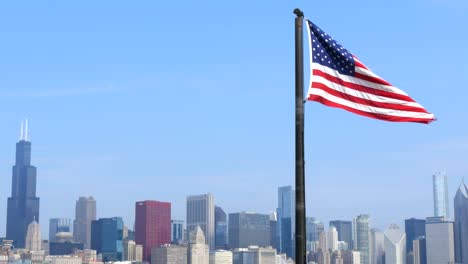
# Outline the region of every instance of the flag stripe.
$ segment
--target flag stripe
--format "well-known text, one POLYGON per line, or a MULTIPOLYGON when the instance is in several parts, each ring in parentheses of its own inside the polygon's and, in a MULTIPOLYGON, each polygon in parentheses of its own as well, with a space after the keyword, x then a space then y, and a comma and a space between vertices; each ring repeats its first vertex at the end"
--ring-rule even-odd
POLYGON ((368 117, 387 121, 396 122, 414 122, 427 124, 434 120, 429 118, 411 117, 407 117, 395 116, 377 113, 371 113, 359 110, 343 105, 336 103, 318 95, 309 95, 308 100, 316 101, 325 105, 332 107, 343 109, 356 114, 368 117))
POLYGON ((362 98, 343 92, 333 89, 322 83, 317 82, 313 82, 312 88, 316 88, 324 91, 330 94, 343 99, 346 100, 368 106, 376 107, 395 110, 410 111, 414 112, 427 113, 423 108, 411 106, 407 105, 403 103, 397 104, 384 102, 380 102, 376 100, 371 100, 362 98))
POLYGON ((389 98, 401 100, 405 101, 414 102, 412 99, 407 96, 399 94, 397 94, 386 91, 376 89, 362 85, 356 84, 351 82, 347 82, 342 79, 339 78, 328 74, 321 71, 322 70, 314 69, 313 72, 312 83, 314 80, 314 76, 319 76, 324 78, 329 81, 337 84, 354 90, 371 94, 378 96, 383 96, 389 98))

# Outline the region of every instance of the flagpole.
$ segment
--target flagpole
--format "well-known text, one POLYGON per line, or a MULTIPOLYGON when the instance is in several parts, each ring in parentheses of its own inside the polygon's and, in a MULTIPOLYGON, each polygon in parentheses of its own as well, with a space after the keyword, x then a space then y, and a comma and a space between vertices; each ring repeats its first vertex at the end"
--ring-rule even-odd
POLYGON ((305 221, 306 217, 305 210, 305 178, 304 145, 304 84, 303 41, 303 19, 304 15, 302 11, 296 8, 293 13, 296 15, 295 22, 295 156, 296 160, 295 169, 295 195, 296 199, 295 210, 295 258, 296 264, 306 264, 306 236, 305 221))

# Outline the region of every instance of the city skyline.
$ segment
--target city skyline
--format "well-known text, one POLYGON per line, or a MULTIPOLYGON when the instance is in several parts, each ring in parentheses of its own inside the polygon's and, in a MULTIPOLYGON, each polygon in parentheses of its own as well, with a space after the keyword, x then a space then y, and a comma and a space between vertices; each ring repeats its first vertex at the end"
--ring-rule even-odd
MULTIPOLYGON (((466 19, 463 12, 468 6, 460 1, 405 2, 401 0, 390 3, 345 2, 336 19, 322 14, 334 8, 333 3, 286 3, 272 4, 268 2, 208 3, 163 3, 117 4, 112 2, 88 3, 93 6, 55 2, 54 9, 34 2, 25 6, 15 3, 1 3, 0 22, 5 38, 16 41, 0 43, 0 71, 4 73, 0 83, 0 108, 2 139, 0 143, 0 210, 2 216, 7 212, 6 200, 10 191, 15 142, 18 138, 19 121, 28 116, 31 122, 31 140, 34 145, 33 165, 37 167, 37 196, 41 198, 41 232, 47 238, 47 223, 50 218, 74 218, 74 203, 80 196, 93 196, 98 203, 97 218, 122 216, 129 227, 134 223, 134 202, 146 200, 170 201, 173 205, 173 219, 185 219, 185 197, 192 194, 213 193, 217 204, 227 212, 252 211, 265 214, 275 211, 277 186, 293 185, 293 50, 292 9, 298 6, 314 21, 365 60, 368 66, 408 92, 437 115, 440 120, 429 126, 390 124, 366 119, 311 103, 306 103, 306 158, 307 216, 315 217, 324 223, 337 219, 350 220, 358 214, 370 214, 373 225, 383 230, 391 223, 399 223, 408 218, 424 218, 433 214, 431 175, 439 170, 447 171, 449 182, 449 201, 453 199, 462 177, 468 174, 464 159, 468 150, 465 120, 468 116, 461 76, 443 68, 437 69, 439 75, 451 75, 451 79, 431 77, 435 64, 451 65, 459 71, 466 69, 466 40, 457 32, 463 32, 466 19), (446 49, 446 40, 432 37, 435 30, 463 38, 446 49), (177 10, 183 18, 174 22, 179 34, 166 26, 172 15, 168 10, 177 10), (370 20, 376 22, 363 29, 342 23, 352 18, 363 24, 370 20), (382 9, 399 13, 399 21, 381 13, 382 9), (234 91, 229 98, 223 97, 221 90, 234 91), (256 193, 260 199, 253 200, 245 193, 256 193), (207 7, 212 4, 219 8, 219 13, 207 7), (90 16, 89 20, 83 22, 82 13, 90 16), (192 38, 189 46, 183 37, 192 38), (101 187, 111 185, 110 192, 101 187), (400 36, 406 41, 393 41, 400 36), (352 17, 347 10, 356 10, 352 17), (262 25, 261 32, 253 25, 262 25)), ((5 236, 6 218, 0 217, 0 237, 5 236)))

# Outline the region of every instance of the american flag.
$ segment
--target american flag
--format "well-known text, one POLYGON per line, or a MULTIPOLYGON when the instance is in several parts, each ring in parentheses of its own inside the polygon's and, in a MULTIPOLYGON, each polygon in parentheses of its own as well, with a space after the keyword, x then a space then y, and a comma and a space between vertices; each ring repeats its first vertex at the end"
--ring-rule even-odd
POLYGON ((417 103, 404 92, 379 77, 370 70, 351 53, 326 33, 310 21, 306 20, 308 25, 310 53, 311 55, 311 84, 308 91, 307 100, 316 101, 328 106, 340 108, 361 115, 381 120, 397 122, 410 122, 429 123, 435 120, 434 115, 426 111, 421 105, 417 103))

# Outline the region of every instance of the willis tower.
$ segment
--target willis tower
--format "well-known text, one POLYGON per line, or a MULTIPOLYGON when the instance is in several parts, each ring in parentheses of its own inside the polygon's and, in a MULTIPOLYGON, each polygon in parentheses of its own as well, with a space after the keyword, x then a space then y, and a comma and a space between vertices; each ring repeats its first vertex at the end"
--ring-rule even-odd
POLYGON ((7 228, 6 235, 7 239, 12 240, 16 248, 25 248, 25 241, 28 225, 34 220, 39 222, 39 199, 36 195, 36 167, 31 166, 31 142, 28 141, 28 136, 27 119, 23 130, 23 123, 21 126, 21 134, 19 142, 16 143, 16 162, 12 169, 12 190, 11 197, 8 198, 7 213, 7 228))

